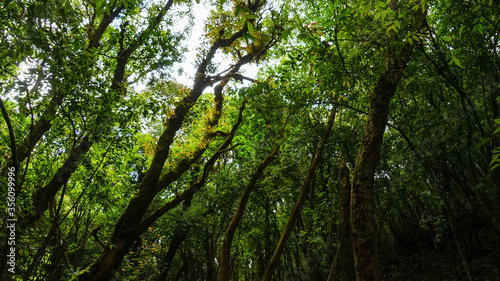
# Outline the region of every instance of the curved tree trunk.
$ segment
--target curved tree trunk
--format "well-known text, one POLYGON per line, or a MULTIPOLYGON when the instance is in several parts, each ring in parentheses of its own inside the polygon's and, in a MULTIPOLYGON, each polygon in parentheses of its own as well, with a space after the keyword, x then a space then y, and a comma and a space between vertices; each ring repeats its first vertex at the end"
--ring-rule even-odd
MULTIPOLYGON (((353 178, 353 185, 351 197, 351 223, 352 239, 355 257, 356 281, 370 281, 383 280, 382 270, 376 247, 376 231, 372 208, 372 198, 374 175, 380 156, 381 147, 389 113, 389 105, 404 70, 409 62, 414 46, 408 42, 402 46, 399 57, 391 46, 386 57, 386 67, 384 72, 380 75, 377 83, 370 97, 370 108, 369 115, 357 160, 353 178)), ((420 8, 415 16, 414 32, 420 30, 425 22, 425 15, 420 8)))
MULTIPOLYGON (((91 281, 110 280, 120 265, 128 250, 132 245, 147 229, 151 225, 162 215, 193 195, 203 186, 215 162, 222 153, 231 143, 235 133, 242 121, 242 113, 245 107, 244 103, 240 110, 238 118, 225 142, 207 162, 199 179, 182 193, 149 216, 144 218, 146 212, 151 202, 156 194, 160 190, 155 189, 156 185, 152 184, 143 186, 148 183, 147 174, 141 185, 140 192, 133 198, 115 226, 115 230, 111 239, 111 247, 107 248, 95 262, 79 274, 79 280, 91 281)), ((156 181, 158 180, 160 171, 159 169, 156 181)), ((155 164, 153 160, 152 166, 155 164)))

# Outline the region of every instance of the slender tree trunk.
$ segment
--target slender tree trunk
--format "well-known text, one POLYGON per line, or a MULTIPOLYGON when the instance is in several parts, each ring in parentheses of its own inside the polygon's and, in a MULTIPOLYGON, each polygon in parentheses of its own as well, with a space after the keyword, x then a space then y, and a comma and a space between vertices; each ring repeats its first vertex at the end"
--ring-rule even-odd
POLYGON ((450 200, 448 200, 448 193, 451 193, 451 187, 450 176, 448 172, 446 167, 446 163, 441 163, 441 172, 443 176, 443 183, 441 186, 442 198, 445 206, 446 214, 454 239, 461 260, 467 275, 469 281, 475 280, 472 276, 470 268, 470 264, 466 255, 466 250, 465 246, 463 242, 463 235, 461 235, 461 230, 458 226, 456 218, 456 212, 452 209, 450 200))
MULTIPOLYGON (((48 203, 57 193, 64 184, 66 184, 78 167, 79 161, 89 150, 93 144, 92 138, 100 135, 103 133, 97 128, 86 134, 78 146, 72 149, 64 164, 60 167, 49 183, 43 188, 37 191, 33 199, 34 210, 33 215, 28 214, 24 224, 31 224, 42 216, 43 212, 47 209, 48 203)), ((117 63, 115 67, 112 81, 110 87, 111 90, 116 91, 117 96, 110 95, 103 97, 111 104, 115 104, 117 98, 125 94, 126 90, 123 84, 125 75, 126 66, 132 54, 143 43, 145 33, 141 33, 141 35, 132 42, 128 48, 120 50, 117 59, 117 63)), ((173 4, 173 0, 169 0, 157 16, 156 21, 148 26, 147 29, 151 29, 158 25, 165 14, 173 4)), ((37 139, 43 135, 44 131, 42 131, 34 135, 35 142, 29 145, 30 151, 36 143, 37 139)), ((46 120, 44 130, 50 130, 51 123, 46 120)), ((98 123, 102 122, 103 117, 99 115, 96 119, 98 123)), ((43 117, 40 121, 44 121, 43 117)))
MULTIPOLYGON (((160 273, 152 279, 156 281, 162 281, 167 280, 167 277, 174 257, 178 249, 187 236, 186 224, 182 224, 178 226, 175 232, 165 257, 165 260, 160 273)), ((188 210, 191 205, 192 196, 188 198, 183 202, 183 208, 182 212, 184 213, 188 210)))
POLYGON ((230 277, 230 254, 232 241, 237 227, 239 223, 242 218, 248 201, 251 193, 253 190, 259 178, 262 176, 264 171, 267 167, 274 159, 279 151, 280 147, 278 144, 273 149, 271 153, 264 159, 257 169, 247 186, 240 200, 240 202, 234 215, 231 221, 226 230, 223 244, 220 257, 219 281, 229 281, 230 277))
POLYGON ((282 254, 286 245, 286 243, 295 225, 295 223, 300 213, 302 207, 308 194, 315 170, 320 161, 323 149, 332 129, 337 106, 334 104, 329 117, 327 127, 317 148, 316 153, 309 168, 309 170, 304 181, 301 191, 292 211, 290 218, 281 236, 278 244, 271 259, 268 264, 261 280, 264 281, 270 281, 273 274, 279 263, 282 254))
MULTIPOLYGON (((10 139, 11 159, 10 161, 12 165, 7 165, 5 168, 5 172, 4 176, 7 181, 9 168, 14 167, 14 175, 12 176, 14 187, 17 188, 18 179, 18 175, 19 165, 17 160, 18 158, 16 150, 16 139, 14 134, 14 130, 11 123, 7 112, 2 99, 0 97, 0 110, 5 121, 7 125, 10 139)), ((2 280, 8 278, 13 278, 10 272, 5 271, 7 265, 8 259, 7 255, 9 254, 10 248, 8 244, 9 235, 5 235, 3 242, 0 246, 0 263, 0 277, 2 280)), ((2 221, 2 228, 5 230, 8 222, 7 219, 2 221)), ((16 192, 15 196, 17 199, 18 192, 16 192)), ((4 187, 7 189, 7 186, 4 187)), ((16 235, 17 238, 17 232, 16 235)))
MULTIPOLYGON (((191 92, 181 100, 176 107, 172 116, 166 121, 165 128, 158 141, 153 159, 143 179, 138 188, 138 193, 132 198, 116 224, 111 239, 112 248, 105 250, 97 260, 88 268, 82 271, 79 276, 79 280, 93 281, 110 279, 119 267, 128 248, 145 230, 144 225, 151 224, 173 206, 185 200, 188 193, 196 193, 203 185, 209 172, 207 164, 203 173, 203 178, 193 187, 185 191, 182 200, 174 199, 175 204, 167 204, 162 208, 158 210, 151 216, 145 218, 148 209, 155 196, 162 190, 161 182, 165 183, 162 177, 164 165, 170 154, 170 150, 176 134, 180 130, 187 115, 207 87, 213 84, 213 79, 209 79, 206 74, 207 69, 217 50, 229 46, 248 31, 248 27, 245 27, 236 32, 228 39, 219 38, 212 45, 210 49, 198 66, 197 73, 191 92)), ((239 76, 238 72, 241 66, 259 58, 268 50, 264 49, 255 53, 251 53, 241 58, 235 66, 225 76, 217 78, 218 83, 213 92, 221 92, 230 78, 239 76)), ((251 11, 256 11, 259 7, 259 0, 249 7, 251 11)), ((209 161, 213 167, 216 158, 212 157, 209 161)), ((241 110, 237 125, 241 123, 241 110)), ((219 149, 215 154, 219 155, 222 153, 219 149)), ((223 95, 220 93, 215 93, 216 97, 223 95)), ((219 113, 214 113, 218 121, 219 113)), ((187 168, 183 165, 186 169, 194 162, 189 162, 187 168)), ((229 145, 228 138, 224 145, 229 145)), ((206 148, 208 142, 202 147, 206 148)), ((173 2, 169 0, 167 5, 173 2)), ((238 127, 233 126, 233 130, 238 127)), ((182 171, 177 175, 181 175, 182 171)))
POLYGON ((339 232, 340 240, 338 248, 328 276, 328 281, 355 281, 355 275, 353 251, 351 238, 350 221, 350 204, 351 190, 350 173, 343 155, 340 155, 339 160, 339 179, 340 209, 339 232))

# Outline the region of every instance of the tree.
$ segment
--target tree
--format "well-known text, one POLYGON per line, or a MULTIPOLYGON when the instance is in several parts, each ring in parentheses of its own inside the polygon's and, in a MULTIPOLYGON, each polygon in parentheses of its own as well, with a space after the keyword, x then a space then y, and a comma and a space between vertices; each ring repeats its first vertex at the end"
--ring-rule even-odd
POLYGON ((452 280, 495 279, 500 250, 495 243, 498 232, 499 199, 498 140, 498 42, 500 6, 492 1, 330 1, 206 1, 205 30, 196 60, 197 69, 191 85, 181 85, 170 76, 185 53, 193 19, 191 1, 18 1, 0 3, 0 72, 2 121, 0 125, 0 181, 10 188, 0 189, 0 194, 10 201, 2 213, 6 219, 17 218, 16 230, 0 232, 2 280, 256 280, 452 280), (244 72, 251 63, 259 66, 257 76, 244 72), (16 275, 6 259, 14 251, 16 275), (10 244, 15 233, 15 249, 10 244))

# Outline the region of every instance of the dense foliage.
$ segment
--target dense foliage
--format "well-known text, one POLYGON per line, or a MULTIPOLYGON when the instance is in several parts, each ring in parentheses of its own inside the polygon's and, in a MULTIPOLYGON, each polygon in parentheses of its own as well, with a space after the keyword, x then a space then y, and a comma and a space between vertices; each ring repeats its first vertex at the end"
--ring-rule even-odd
POLYGON ((453 280, 497 280, 500 270, 500 4, 497 0, 396 0, 380 1, 350 0, 216 0, 196 2, 185 0, 5 0, 0 3, 0 76, 2 120, 0 127, 0 164, 2 230, 0 234, 0 280, 453 280), (198 41, 195 72, 183 74, 192 77, 192 85, 181 85, 173 75, 190 48, 189 42, 198 41), (205 5, 203 38, 190 38, 195 19, 194 8, 205 5), (256 77, 244 71, 249 64, 260 67, 256 77))

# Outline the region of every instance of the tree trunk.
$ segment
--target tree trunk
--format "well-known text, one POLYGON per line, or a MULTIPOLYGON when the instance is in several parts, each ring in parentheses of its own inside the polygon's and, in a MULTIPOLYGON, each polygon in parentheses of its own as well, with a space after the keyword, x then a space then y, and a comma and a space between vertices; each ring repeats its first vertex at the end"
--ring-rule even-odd
MULTIPOLYGON (((376 247, 376 231, 372 208, 372 199, 374 175, 380 156, 380 152, 389 112, 389 105, 404 70, 409 62, 414 46, 407 41, 402 47, 398 57, 393 47, 390 46, 385 62, 385 71, 380 75, 377 83, 370 97, 370 108, 369 115, 357 160, 353 178, 353 185, 351 197, 351 223, 352 239, 355 257, 356 281, 368 281, 383 280, 382 270, 376 247)), ((419 8, 414 18, 414 25, 411 31, 418 31, 424 26, 425 18, 423 11, 419 8)))
POLYGON ((350 221, 350 204, 351 190, 350 173, 344 157, 340 154, 339 161, 339 184, 340 206, 339 233, 340 242, 327 280, 330 281, 355 281, 355 275, 353 251, 351 238, 350 221))
MULTIPOLYGON (((80 273, 78 280, 93 281, 109 280, 120 265, 125 255, 130 247, 147 229, 153 223, 166 212, 176 206, 184 200, 189 198, 203 186, 214 163, 232 141, 237 129, 242 121, 242 113, 245 107, 244 103, 240 109, 238 118, 225 142, 207 162, 204 167, 202 175, 197 182, 193 184, 188 189, 148 217, 144 218, 145 213, 154 197, 159 191, 154 183, 158 181, 161 168, 155 173, 150 171, 157 169, 156 165, 161 165, 153 160, 151 167, 141 185, 139 193, 131 199, 129 204, 117 223, 111 239, 111 247, 105 250, 97 260, 88 268, 80 273), (154 176, 155 179, 147 178, 154 176)), ((166 149, 165 147, 159 148, 164 145, 161 141, 157 150, 166 149)), ((175 119, 180 117, 174 115, 171 119, 175 119)), ((173 142, 174 131, 171 136, 173 142)), ((178 106, 184 107, 186 105, 182 104, 178 106)))
MULTIPOLYGON (((34 147, 46 132, 50 130, 52 120, 57 113, 57 109, 62 103, 65 97, 60 89, 54 89, 53 95, 39 119, 30 128, 30 132, 28 138, 20 143, 22 144, 17 148, 17 162, 22 163, 31 153, 34 147)), ((100 45, 100 41, 107 28, 123 9, 124 5, 122 4, 108 14, 104 14, 101 22, 98 27, 92 35, 89 41, 89 45, 86 48, 85 53, 90 52, 92 56, 88 57, 86 55, 84 60, 80 57, 75 63, 85 65, 81 69, 91 68, 97 58, 92 54, 100 45)), ((39 87, 38 80, 35 88, 39 87)), ((5 175, 6 169, 2 173, 5 175)), ((11 158, 9 162, 14 161, 11 158)), ((68 91, 67 89, 63 91, 68 91)))
MULTIPOLYGON (((389 103, 396 89, 396 83, 400 80, 401 71, 395 71, 391 68, 380 77, 371 98, 371 107, 361 147, 358 156, 353 179, 353 185, 351 197, 351 204, 352 212, 351 217, 352 239, 355 256, 356 280, 360 281, 363 280, 383 280, 382 270, 375 243, 375 222, 373 217, 372 204, 372 195, 373 179, 375 171, 380 155, 380 150, 389 112, 389 103)), ((394 51, 387 57, 394 59, 394 51)))
MULTIPOLYGON (((467 257, 466 252, 466 248, 463 242, 463 235, 461 234, 462 230, 458 227, 457 220, 457 216, 456 212, 452 209, 450 200, 447 198, 449 197, 448 193, 451 193, 451 183, 450 176, 447 170, 446 164, 447 163, 443 161, 440 166, 441 166, 441 172, 443 176, 443 182, 441 186, 442 199, 445 207, 446 216, 451 229, 458 252, 466 273, 469 281, 475 280, 471 273, 470 264, 467 257)), ((453 200, 453 198, 450 199, 453 200)))
POLYGON ((88 134, 81 141, 79 145, 73 149, 71 151, 68 157, 62 166, 58 170, 49 183, 44 187, 37 191, 32 200, 34 208, 34 210, 26 213, 25 222, 23 222, 22 227, 32 224, 42 216, 44 212, 48 209, 49 203, 59 191, 68 181, 77 168, 81 159, 89 150, 93 143, 90 139, 88 134))
POLYGON ((309 168, 309 170, 304 181, 301 191, 292 211, 288 222, 281 236, 278 244, 271 259, 268 264, 261 280, 264 281, 270 281, 275 270, 279 263, 282 254, 286 245, 286 243, 293 229, 302 207, 308 194, 315 170, 320 161, 324 146, 331 132, 334 121, 337 105, 334 105, 329 116, 327 127, 317 148, 316 153, 309 168))
POLYGON ((230 254, 232 241, 237 227, 239 223, 243 216, 246 205, 249 199, 250 195, 254 188, 256 184, 258 179, 262 176, 264 171, 269 164, 273 161, 279 151, 280 147, 278 144, 273 149, 271 153, 263 160, 252 177, 245 190, 240 200, 240 202, 234 215, 231 221, 226 230, 220 258, 219 279, 221 281, 229 281, 230 277, 230 254))
MULTIPOLYGON (((178 249, 187 236, 187 232, 186 225, 183 223, 179 225, 174 234, 171 242, 169 245, 168 250, 166 254, 164 263, 159 274, 151 279, 157 281, 162 281, 167 280, 167 277, 174 257, 178 249)), ((183 208, 182 213, 186 213, 190 206, 191 206, 192 196, 188 197, 183 203, 183 208)))
MULTIPOLYGON (((24 224, 29 225, 41 217, 46 210, 49 202, 54 197, 64 184, 66 184, 77 168, 80 160, 89 150, 94 143, 92 139, 103 134, 99 126, 85 135, 78 146, 72 149, 68 157, 62 166, 58 170, 49 183, 43 188, 39 190, 33 198, 34 211, 33 215, 28 214, 24 224)), ((143 33, 126 49, 120 51, 117 57, 117 63, 115 67, 112 81, 110 87, 111 90, 117 92, 116 96, 112 95, 104 96, 105 100, 112 105, 116 103, 118 97, 122 96, 127 92, 123 84, 125 75, 126 66, 132 54, 143 42, 143 33)), ((151 29, 158 25, 163 16, 174 3, 170 0, 163 8, 160 12, 155 23, 147 27, 151 29)), ((34 139, 36 141, 31 143, 28 148, 30 151, 44 132, 44 131, 39 132, 35 131, 34 139)), ((44 124, 43 130, 49 130, 51 125, 47 120, 44 124)), ((100 115, 96 116, 97 124, 101 123, 104 118, 100 115)), ((121 11, 122 7, 117 9, 121 11)), ((40 121, 44 121, 43 117, 40 121)), ((109 119, 106 123, 110 123, 109 119)))

